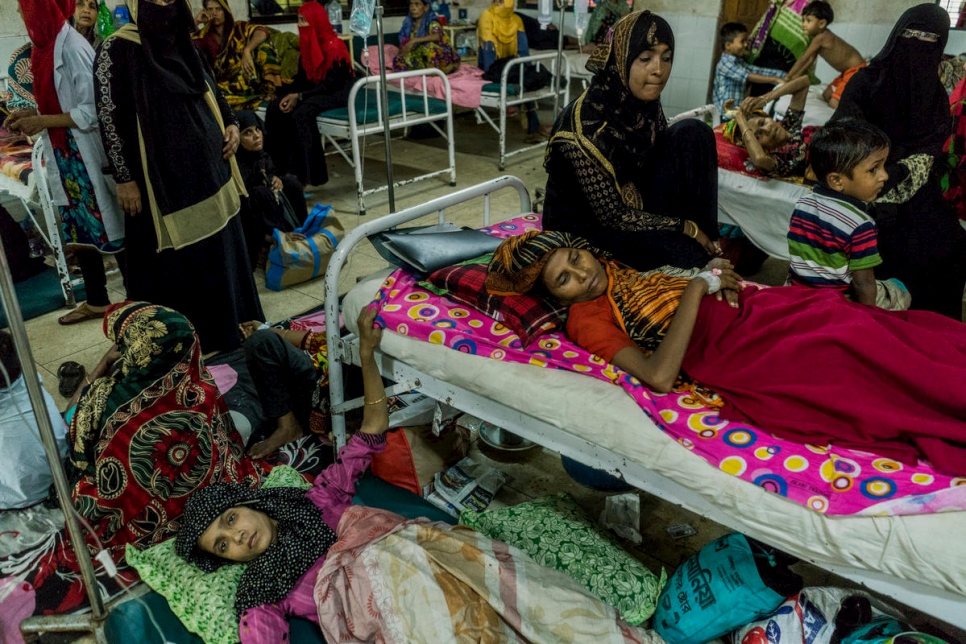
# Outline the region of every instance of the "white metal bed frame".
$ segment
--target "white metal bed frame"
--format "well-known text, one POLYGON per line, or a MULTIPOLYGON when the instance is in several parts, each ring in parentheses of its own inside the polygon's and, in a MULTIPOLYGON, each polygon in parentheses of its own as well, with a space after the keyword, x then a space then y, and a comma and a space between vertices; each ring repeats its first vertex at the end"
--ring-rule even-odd
POLYGON ((547 147, 544 142, 530 145, 508 152, 506 150, 506 132, 507 108, 534 101, 563 97, 561 107, 569 103, 571 78, 569 62, 566 57, 562 57, 563 77, 566 82, 557 90, 555 82, 546 88, 537 91, 525 92, 523 88, 523 75, 524 65, 533 63, 544 67, 553 72, 557 56, 556 52, 514 58, 502 70, 499 92, 483 92, 481 96, 481 106, 475 111, 477 123, 487 122, 499 135, 499 170, 504 170, 508 158, 539 148, 547 147), (483 108, 497 109, 499 113, 498 125, 483 108), (510 73, 517 69, 517 81, 510 80, 510 73), (516 87, 517 94, 509 94, 509 87, 516 87))
MULTIPOLYGON (((448 153, 448 167, 394 183, 395 188, 449 173, 450 186, 456 186, 456 174, 453 126, 453 113, 449 80, 440 69, 431 68, 391 73, 386 76, 387 88, 403 102, 401 114, 389 116, 389 132, 409 128, 419 124, 428 123, 447 141, 448 153), (430 95, 427 88, 427 80, 432 75, 442 79, 445 89, 446 112, 431 112, 431 101, 443 100, 430 95), (406 97, 414 94, 422 99, 422 109, 417 111, 410 110, 406 97), (405 88, 405 81, 410 78, 422 78, 422 89, 415 91, 405 88), (438 122, 445 120, 445 132, 439 127, 438 122)), ((317 126, 324 143, 331 142, 336 150, 354 169, 358 203, 360 214, 366 214, 365 196, 388 189, 388 184, 368 189, 364 188, 363 179, 364 164, 363 160, 365 137, 372 134, 380 134, 386 132, 380 101, 374 100, 377 111, 377 118, 374 122, 359 124, 355 107, 358 93, 372 88, 378 92, 381 80, 378 76, 367 76, 355 82, 349 96, 348 121, 327 117, 325 111, 317 118, 317 126), (335 139, 348 140, 351 151, 351 159, 345 147, 335 139)))
POLYGON ((44 140, 41 136, 34 144, 31 156, 31 169, 32 185, 25 184, 5 175, 0 174, 0 191, 20 201, 35 227, 52 252, 66 306, 76 305, 74 287, 82 283, 82 279, 73 279, 68 272, 60 231, 59 218, 54 207, 43 161, 44 147, 44 140), (35 212, 39 208, 42 214, 44 225, 40 225, 35 212))
MULTIPOLYGON (((528 439, 592 467, 603 470, 623 479, 633 486, 767 543, 767 536, 737 525, 733 518, 705 498, 657 472, 632 461, 618 453, 561 430, 541 420, 459 386, 432 377, 389 355, 377 351, 377 362, 383 375, 397 384, 387 389, 387 396, 414 389, 487 421, 508 429, 528 439)), ((363 224, 351 231, 338 246, 329 263, 325 279, 325 311, 327 320, 337 320, 339 313, 338 287, 341 270, 354 247, 369 236, 436 212, 442 223, 446 209, 480 197, 484 199, 484 225, 490 225, 490 195, 501 190, 515 189, 519 196, 519 211, 513 215, 530 211, 530 199, 523 182, 514 177, 504 176, 363 224)), ((958 594, 887 574, 848 566, 829 565, 802 557, 800 558, 960 628, 966 628, 966 598, 958 594)), ((358 339, 351 333, 341 337, 338 325, 327 325, 331 418, 337 446, 345 445, 345 411, 362 406, 362 398, 345 401, 343 382, 343 363, 360 366, 358 339)))

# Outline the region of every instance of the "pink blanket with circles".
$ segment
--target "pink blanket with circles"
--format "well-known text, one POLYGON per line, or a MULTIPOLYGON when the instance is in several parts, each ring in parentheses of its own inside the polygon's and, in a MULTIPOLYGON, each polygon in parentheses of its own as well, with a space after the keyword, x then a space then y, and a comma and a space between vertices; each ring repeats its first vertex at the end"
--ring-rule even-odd
MULTIPOLYGON (((694 386, 667 394, 655 394, 613 366, 573 344, 563 333, 547 333, 526 351, 511 330, 475 310, 434 294, 420 286, 417 278, 399 269, 387 278, 380 292, 380 319, 387 329, 414 338, 492 359, 578 372, 621 386, 665 433, 692 453, 725 472, 819 512, 836 515, 909 515, 966 509, 966 479, 937 474, 926 462, 912 467, 873 454, 841 448, 805 445, 777 438, 760 429, 722 420, 704 396, 696 396, 694 386)), ((501 239, 540 227, 539 215, 526 215, 482 230, 501 239)))

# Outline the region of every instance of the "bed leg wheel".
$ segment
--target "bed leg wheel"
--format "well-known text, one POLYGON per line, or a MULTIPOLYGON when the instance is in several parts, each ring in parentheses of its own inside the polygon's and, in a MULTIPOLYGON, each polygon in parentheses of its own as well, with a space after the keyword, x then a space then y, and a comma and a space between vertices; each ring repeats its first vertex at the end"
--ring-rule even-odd
POLYGON ((499 166, 499 170, 502 171, 506 170, 505 169, 505 165, 504 164, 500 164, 499 166))
POLYGON ((454 187, 458 184, 457 183, 456 181, 452 181, 449 183, 450 187, 454 187))

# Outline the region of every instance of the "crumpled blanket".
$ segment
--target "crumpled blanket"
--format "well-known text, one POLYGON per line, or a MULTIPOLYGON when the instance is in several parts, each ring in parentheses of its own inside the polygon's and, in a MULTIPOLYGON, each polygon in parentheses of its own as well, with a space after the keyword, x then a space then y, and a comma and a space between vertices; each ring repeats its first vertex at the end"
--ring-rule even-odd
POLYGON ((339 540, 329 552, 316 580, 315 593, 321 627, 327 641, 336 642, 437 643, 494 641, 552 643, 573 642, 662 644, 663 640, 653 632, 628 625, 617 617, 617 613, 561 572, 542 567, 518 549, 463 526, 449 526, 424 519, 408 520, 383 510, 352 505, 345 513, 338 527, 339 540))
MULTIPOLYGON (((480 107, 482 91, 482 87, 490 82, 484 79, 482 70, 471 65, 461 64, 459 69, 446 76, 450 84, 451 101, 456 106, 474 109, 480 107)), ((433 76, 426 79, 427 91, 433 97, 445 101, 445 86, 439 77, 433 76)), ((375 75, 379 74, 378 55, 378 46, 374 45, 368 48, 368 66, 371 73, 375 75)), ((408 92, 422 92, 423 77, 414 77, 404 80, 404 86, 408 92)), ((384 48, 384 58, 388 67, 399 51, 396 46, 387 44, 384 48)), ((391 73, 392 69, 387 69, 387 73, 391 73)))

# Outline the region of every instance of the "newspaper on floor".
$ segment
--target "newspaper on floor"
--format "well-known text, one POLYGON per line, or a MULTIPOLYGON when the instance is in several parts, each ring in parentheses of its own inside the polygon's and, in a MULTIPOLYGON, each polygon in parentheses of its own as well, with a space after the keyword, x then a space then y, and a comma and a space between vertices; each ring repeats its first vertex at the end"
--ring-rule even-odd
POLYGON ((494 468, 480 464, 466 456, 444 472, 436 474, 434 492, 459 511, 470 509, 479 512, 485 510, 493 499, 496 493, 508 480, 504 473, 494 468))

